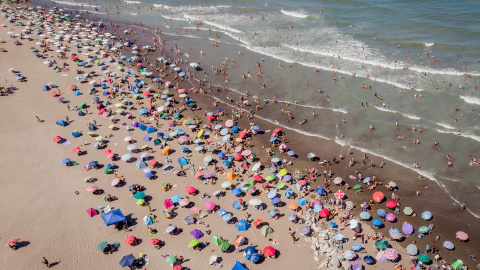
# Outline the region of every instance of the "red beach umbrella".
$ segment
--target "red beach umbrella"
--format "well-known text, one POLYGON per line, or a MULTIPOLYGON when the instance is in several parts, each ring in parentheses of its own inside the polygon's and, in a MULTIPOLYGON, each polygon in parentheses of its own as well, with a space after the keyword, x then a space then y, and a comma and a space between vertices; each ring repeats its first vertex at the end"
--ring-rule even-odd
POLYGON ((373 199, 377 202, 381 202, 385 197, 383 193, 379 191, 377 193, 376 191, 373 195, 373 199))
POLYGON ((345 196, 345 193, 343 191, 339 190, 334 194, 335 197, 340 200, 341 199, 345 196))
POLYGON ((53 142, 57 142, 61 140, 62 138, 60 136, 56 136, 53 138, 53 142))
POLYGON ((190 194, 192 194, 196 192, 196 190, 193 186, 190 186, 186 187, 186 192, 190 194))
POLYGON ((148 242, 150 243, 153 244, 157 244, 161 241, 158 239, 152 239, 148 242))
POLYGON ((390 201, 386 203, 386 206, 389 208, 395 208, 397 205, 397 203, 393 201, 390 201))
POLYGON ((275 255, 275 248, 272 247, 272 246, 268 246, 264 248, 263 251, 264 254, 269 257, 275 255))
POLYGON ((319 216, 322 217, 327 217, 329 214, 329 210, 325 208, 323 210, 322 208, 319 212, 319 216))
POLYGON ((135 242, 135 237, 132 235, 128 236, 127 237, 125 240, 125 243, 129 245, 130 245, 135 242))
POLYGON ((72 149, 72 153, 75 153, 80 151, 80 147, 75 147, 77 148, 72 149))

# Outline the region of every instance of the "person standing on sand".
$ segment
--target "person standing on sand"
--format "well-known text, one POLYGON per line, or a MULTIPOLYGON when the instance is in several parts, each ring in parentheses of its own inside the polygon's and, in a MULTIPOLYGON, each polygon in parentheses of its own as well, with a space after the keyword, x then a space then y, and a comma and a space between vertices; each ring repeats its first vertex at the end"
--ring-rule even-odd
POLYGON ((463 202, 462 206, 462 210, 465 210, 466 208, 466 202, 463 202))
POLYGON ((292 228, 289 228, 288 231, 289 235, 290 235, 294 244, 295 244, 295 239, 296 241, 295 236, 295 232, 290 229, 292 228))
POLYGON ((44 257, 42 258, 42 262, 46 268, 50 268, 48 260, 44 257))

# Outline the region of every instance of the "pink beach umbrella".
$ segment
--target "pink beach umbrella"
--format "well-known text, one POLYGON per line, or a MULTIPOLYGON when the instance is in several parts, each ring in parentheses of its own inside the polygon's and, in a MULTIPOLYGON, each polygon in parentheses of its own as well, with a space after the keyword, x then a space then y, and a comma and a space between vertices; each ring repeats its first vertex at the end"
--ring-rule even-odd
POLYGON ((388 248, 384 250, 384 252, 383 256, 386 258, 391 261, 395 261, 398 257, 398 253, 395 249, 389 248, 388 248))
POLYGON ((334 194, 335 197, 340 200, 341 199, 345 196, 345 193, 343 191, 339 190, 334 194))
POLYGON ((206 209, 209 210, 213 210, 216 206, 216 204, 212 201, 207 201, 205 204, 206 209))
POLYGON ((468 234, 462 231, 458 231, 456 234, 456 238, 457 238, 462 241, 465 241, 469 239, 468 234))
POLYGON ((166 199, 165 201, 164 199, 164 205, 166 209, 167 209, 173 206, 174 205, 172 201, 170 199, 166 199))
POLYGON ((391 213, 388 213, 385 218, 387 220, 391 222, 394 222, 396 219, 395 215, 391 213))

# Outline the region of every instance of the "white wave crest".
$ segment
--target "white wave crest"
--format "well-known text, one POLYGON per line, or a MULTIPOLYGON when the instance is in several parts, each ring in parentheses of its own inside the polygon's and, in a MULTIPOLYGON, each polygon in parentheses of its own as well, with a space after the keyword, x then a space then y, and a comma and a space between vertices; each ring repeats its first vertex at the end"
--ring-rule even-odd
POLYGON ((300 18, 307 18, 308 16, 308 15, 301 13, 303 12, 297 11, 286 11, 282 9, 280 10, 282 14, 293 17, 300 18))
POLYGON ((430 47, 434 45, 436 43, 426 43, 424 44, 426 47, 430 47))
POLYGON ((97 7, 97 8, 101 6, 98 6, 85 3, 79 2, 60 1, 56 1, 54 2, 58 4, 69 5, 76 6, 91 7, 95 7, 93 8, 97 7))
POLYGON ((466 96, 461 96, 459 97, 467 103, 473 104, 480 105, 480 98, 476 97, 466 96))

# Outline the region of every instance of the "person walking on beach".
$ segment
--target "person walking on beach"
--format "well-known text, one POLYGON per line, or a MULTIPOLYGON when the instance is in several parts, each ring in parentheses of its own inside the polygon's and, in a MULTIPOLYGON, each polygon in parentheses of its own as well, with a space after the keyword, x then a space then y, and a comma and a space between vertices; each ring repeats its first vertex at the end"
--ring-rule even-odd
POLYGON ((43 263, 46 268, 50 268, 48 260, 44 257, 42 259, 42 265, 43 263))
POLYGON ((295 238, 295 232, 291 230, 291 227, 290 229, 289 227, 288 232, 291 237, 294 244, 295 244, 296 239, 295 238))
POLYGON ((40 124, 41 120, 38 116, 37 116, 36 115, 37 122, 39 122, 40 124))

